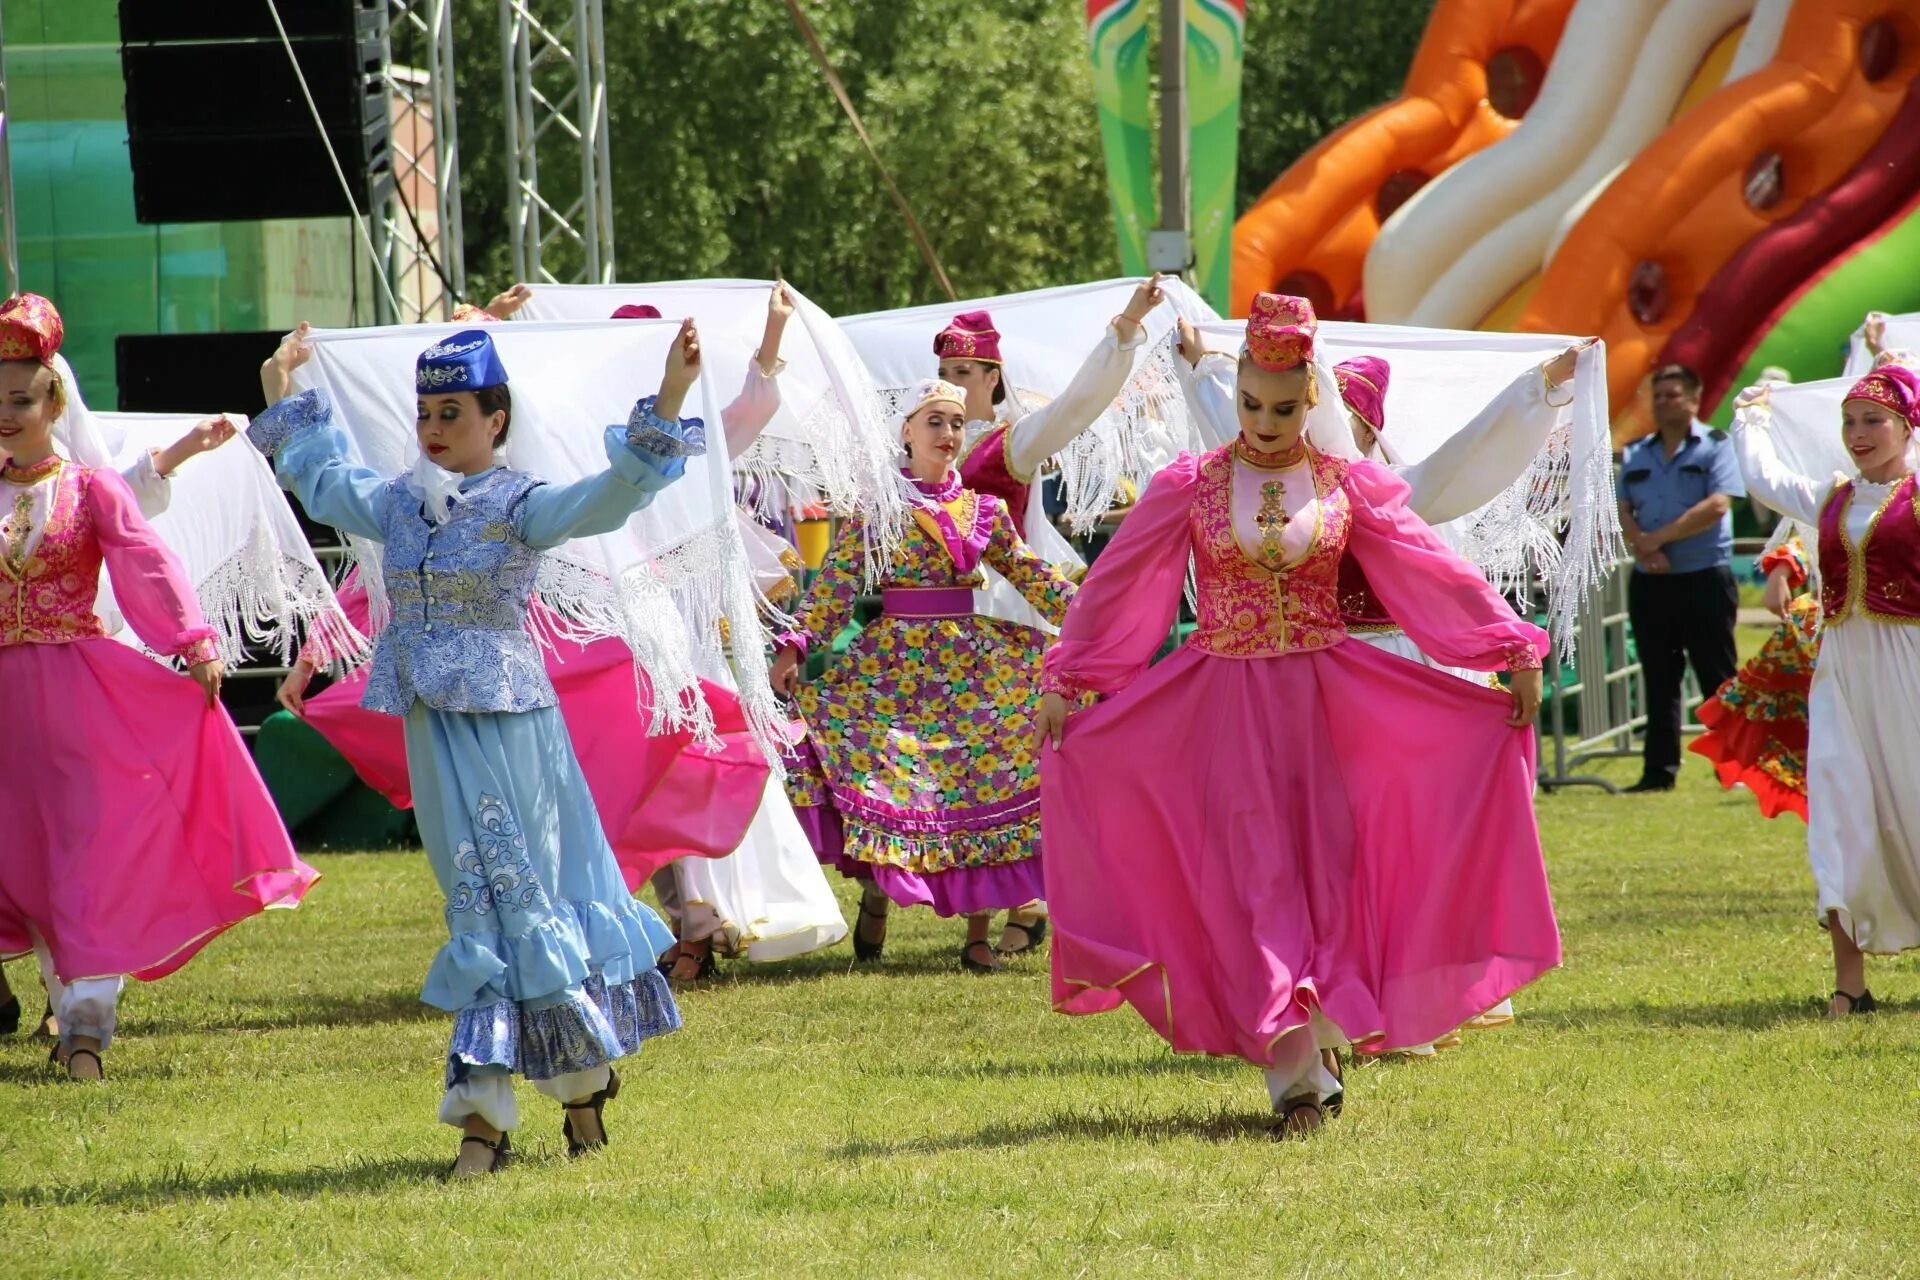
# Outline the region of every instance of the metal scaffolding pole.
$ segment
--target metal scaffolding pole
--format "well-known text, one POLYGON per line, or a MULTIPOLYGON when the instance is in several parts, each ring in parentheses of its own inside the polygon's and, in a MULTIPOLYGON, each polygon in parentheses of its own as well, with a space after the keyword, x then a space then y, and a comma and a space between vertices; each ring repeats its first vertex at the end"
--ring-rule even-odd
POLYGON ((504 115, 508 162, 508 221, 515 277, 522 282, 613 282, 615 275, 602 0, 500 0, 503 78, 508 107, 504 115), (548 175, 568 173, 567 158, 577 160, 578 189, 551 180, 543 190, 539 163, 542 147, 562 164, 548 167, 548 175))
POLYGON ((402 322, 448 319, 465 293, 464 247, 456 102, 453 89, 454 51, 450 0, 388 0, 389 24, 385 75, 394 111, 392 127, 395 193, 380 219, 375 243, 399 299, 402 322))
POLYGON ((3 255, 7 294, 11 296, 21 291, 13 180, 11 166, 11 150, 12 120, 6 90, 6 67, 4 37, 0 35, 0 217, 4 217, 4 234, 0 249, 3 255))

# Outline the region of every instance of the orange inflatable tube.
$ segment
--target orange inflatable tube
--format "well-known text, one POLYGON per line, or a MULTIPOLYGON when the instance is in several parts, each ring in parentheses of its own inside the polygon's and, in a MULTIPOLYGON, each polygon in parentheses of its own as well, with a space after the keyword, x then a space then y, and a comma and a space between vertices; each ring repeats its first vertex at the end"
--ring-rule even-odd
POLYGON ((1674 329, 1687 319, 1701 291, 1745 244, 1839 182, 1882 137, 1920 66, 1920 0, 1803 0, 1793 7, 1773 63, 1711 95, 1664 132, 1615 179, 1557 250, 1518 326, 1529 332, 1597 334, 1608 342, 1610 403, 1626 409, 1674 329))
POLYGON ((1323 315, 1356 317, 1364 259, 1383 220, 1427 179, 1508 135, 1533 101, 1574 0, 1438 0, 1399 98, 1331 133, 1278 178, 1234 226, 1231 313, 1244 316, 1254 293, 1277 286, 1310 297, 1323 315))

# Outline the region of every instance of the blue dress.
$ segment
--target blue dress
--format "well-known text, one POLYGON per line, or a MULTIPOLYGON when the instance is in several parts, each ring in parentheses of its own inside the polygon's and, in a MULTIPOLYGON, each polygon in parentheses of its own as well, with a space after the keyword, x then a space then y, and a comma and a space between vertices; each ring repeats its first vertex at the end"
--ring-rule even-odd
POLYGON ((609 471, 563 486, 500 466, 464 480, 443 524, 430 522, 405 476, 391 479, 346 462, 347 443, 324 392, 311 390, 280 401, 254 420, 248 435, 314 519, 385 545, 383 578, 392 618, 378 637, 363 706, 404 717, 410 783, 422 837, 445 898, 449 938, 428 969, 421 999, 457 1015, 448 1056, 449 1089, 473 1075, 512 1072, 538 1082, 602 1067, 681 1024, 671 993, 654 964, 673 938, 658 917, 628 893, 580 770, 526 615, 542 552, 575 537, 612 532, 685 471, 685 457, 663 457, 646 447, 662 439, 697 440, 700 420, 662 421, 644 399, 631 427, 607 428, 609 471))

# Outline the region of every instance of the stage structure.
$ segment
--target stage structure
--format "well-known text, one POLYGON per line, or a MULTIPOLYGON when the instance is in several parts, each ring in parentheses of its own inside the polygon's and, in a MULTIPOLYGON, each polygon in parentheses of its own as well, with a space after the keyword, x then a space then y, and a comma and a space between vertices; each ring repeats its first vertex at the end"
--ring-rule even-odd
POLYGON ((532 283, 612 283, 616 279, 613 231, 602 0, 499 0, 509 184, 508 219, 516 280, 532 283))

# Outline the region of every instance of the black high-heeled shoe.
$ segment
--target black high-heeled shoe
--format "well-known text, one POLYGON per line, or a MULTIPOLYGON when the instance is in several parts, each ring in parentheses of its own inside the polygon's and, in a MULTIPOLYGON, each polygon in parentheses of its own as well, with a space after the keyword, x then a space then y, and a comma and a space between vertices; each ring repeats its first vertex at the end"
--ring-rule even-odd
POLYGON ((857 961, 865 963, 880 960, 884 951, 886 936, 884 930, 879 941, 870 942, 862 937, 859 921, 867 919, 877 919, 885 923, 889 918, 889 910, 869 911, 867 896, 863 894, 858 907, 858 917, 852 934, 854 954, 857 961))
POLYGON ((22 1007, 17 996, 11 996, 4 1004, 0 1004, 0 1035, 12 1035, 18 1032, 22 1016, 22 1007))
POLYGON ((604 1104, 617 1096, 621 1082, 616 1070, 610 1068, 608 1085, 590 1096, 585 1102, 577 1104, 563 1104, 563 1136, 568 1142, 568 1158, 575 1158, 608 1145, 609 1137, 603 1119, 604 1104), (599 1140, 588 1143, 576 1138, 569 1112, 576 1109, 589 1109, 594 1113, 601 1136, 599 1140))
MULTIPOLYGON (((510 1141, 510 1134, 504 1132, 497 1141, 473 1135, 462 1136, 461 1146, 472 1143, 488 1148, 493 1154, 485 1174, 491 1175, 502 1171, 514 1155, 510 1141)), ((445 1176, 449 1179, 459 1178, 459 1163, 457 1158, 449 1167, 445 1176)))

